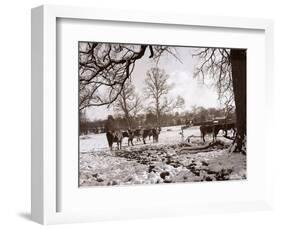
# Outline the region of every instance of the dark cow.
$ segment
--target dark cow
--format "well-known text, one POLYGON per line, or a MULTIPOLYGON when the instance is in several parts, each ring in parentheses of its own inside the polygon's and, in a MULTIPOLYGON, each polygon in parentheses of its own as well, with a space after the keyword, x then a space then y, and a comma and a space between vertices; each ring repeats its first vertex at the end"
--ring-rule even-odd
POLYGON ((149 129, 150 131, 148 133, 148 138, 150 141, 151 137, 153 137, 153 130, 155 129, 149 129))
POLYGON ((150 140, 150 137, 153 137, 153 142, 158 142, 159 135, 161 130, 160 128, 153 128, 151 129, 147 128, 145 129, 141 129, 140 133, 142 137, 144 145, 145 143, 146 145, 146 139, 148 136, 150 140))
POLYGON ((122 132, 123 137, 127 137, 128 139, 128 146, 129 146, 131 142, 132 147, 134 145, 133 142, 134 134, 135 132, 129 129, 129 130, 122 132))
POLYGON ((236 131, 236 127, 235 123, 231 122, 233 123, 226 123, 218 124, 214 124, 214 129, 216 133, 216 135, 218 134, 220 130, 224 131, 224 137, 227 137, 227 134, 228 130, 233 130, 233 136, 235 135, 236 131))
POLYGON ((152 132, 151 129, 141 128, 143 129, 138 129, 134 130, 134 134, 133 134, 135 138, 136 136, 137 140, 137 141, 141 141, 141 137, 143 139, 143 143, 146 144, 145 139, 148 137, 152 136, 152 132))
POLYGON ((137 140, 137 141, 141 141, 141 129, 137 129, 133 131, 134 138, 135 136, 137 140))
POLYGON ((200 126, 201 136, 203 140, 203 142, 205 142, 205 138, 204 138, 206 134, 212 134, 213 138, 213 141, 215 141, 220 130, 223 130, 225 132, 224 136, 227 137, 227 131, 229 130, 233 130, 234 134, 233 134, 234 136, 236 132, 235 123, 227 123, 223 124, 219 124, 205 125, 200 126))
POLYGON ((218 133, 220 129, 220 127, 219 126, 214 124, 215 125, 204 125, 200 126, 201 137, 204 143, 205 141, 205 137, 207 134, 211 134, 213 138, 213 141, 215 141, 218 133))
POLYGON ((228 130, 232 130, 233 132, 233 136, 235 136, 236 132, 236 124, 234 123, 225 123, 227 124, 222 124, 222 129, 225 133, 224 136, 227 137, 227 134, 228 130))
POLYGON ((119 149, 120 150, 122 146, 122 142, 123 136, 121 131, 108 131, 106 134, 107 140, 110 148, 112 151, 112 146, 115 141, 117 144, 117 149, 119 149))
POLYGON ((153 128, 152 130, 153 142, 158 142, 159 135, 161 130, 160 128, 153 128))
POLYGON ((149 140, 152 136, 153 138, 153 142, 158 142, 159 132, 160 134, 161 129, 159 128, 152 128, 154 129, 147 128, 144 128, 140 129, 124 131, 123 133, 123 137, 128 137, 128 147, 130 142, 133 146, 133 138, 137 137, 137 141, 141 141, 141 137, 142 139, 144 144, 146 144, 146 138, 149 137, 149 140))
POLYGON ((141 135, 143 140, 143 143, 146 144, 146 138, 152 136, 153 136, 152 131, 152 129, 141 129, 140 132, 141 135))

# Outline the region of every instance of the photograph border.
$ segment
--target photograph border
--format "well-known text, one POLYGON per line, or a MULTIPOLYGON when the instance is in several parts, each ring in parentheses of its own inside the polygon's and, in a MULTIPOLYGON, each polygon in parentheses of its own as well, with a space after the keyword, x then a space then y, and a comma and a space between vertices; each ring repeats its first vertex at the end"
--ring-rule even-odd
MULTIPOLYGON (((32 29, 31 38, 32 49, 31 53, 32 65, 31 87, 32 91, 32 95, 31 99, 32 105, 32 121, 31 182, 31 215, 33 220, 42 224, 68 223, 70 222, 93 221, 103 219, 107 219, 106 214, 88 213, 85 215, 77 216, 64 212, 58 212, 57 201, 58 197, 57 190, 61 183, 57 180, 57 171, 59 166, 56 153, 57 151, 57 93, 59 89, 56 84, 56 32, 56 22, 58 18, 62 18, 100 20, 109 22, 114 21, 141 23, 149 23, 154 26, 187 26, 201 27, 205 28, 210 27, 228 29, 255 29, 264 30, 266 40, 265 42, 266 52, 265 56, 266 78, 266 99, 268 111, 272 111, 274 102, 272 89, 274 84, 273 67, 273 23, 271 20, 228 17, 181 15, 177 15, 152 11, 150 12, 128 11, 107 10, 95 8, 83 8, 77 7, 45 5, 32 9, 32 16, 31 25, 32 29)), ((251 205, 244 203, 235 204, 227 209, 230 211, 245 210, 258 210, 272 208, 272 184, 270 179, 272 174, 272 170, 269 163, 265 166, 268 182, 267 184, 269 193, 266 199, 251 205)), ((202 213, 209 211, 217 211, 221 209, 221 204, 215 204, 206 210, 202 209, 202 213)), ((124 216, 139 217, 129 214, 130 210, 124 213, 124 216)), ((270 112, 267 112, 267 119, 270 119, 270 112)), ((191 210, 186 210, 185 213, 189 214, 191 210)), ((267 145, 267 154, 269 154, 267 145)), ((180 210, 185 207, 179 207, 180 210)))

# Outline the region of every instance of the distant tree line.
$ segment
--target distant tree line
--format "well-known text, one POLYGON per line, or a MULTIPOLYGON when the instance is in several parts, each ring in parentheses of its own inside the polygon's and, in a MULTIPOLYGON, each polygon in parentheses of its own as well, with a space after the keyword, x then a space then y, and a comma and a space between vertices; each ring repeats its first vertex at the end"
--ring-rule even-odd
MULTIPOLYGON (((217 119, 231 120, 231 121, 235 120, 235 113, 231 112, 226 114, 226 110, 218 108, 208 108, 193 106, 192 109, 184 112, 166 113, 162 115, 161 120, 161 127, 174 126, 180 125, 183 126, 188 126, 192 121, 192 125, 199 125, 203 124, 207 122, 211 122, 217 119)), ((152 112, 145 112, 147 113, 142 113, 130 119, 130 125, 128 125, 128 121, 125 116, 119 114, 115 114, 114 118, 115 126, 120 129, 125 130, 129 128, 134 129, 141 127, 157 127, 157 115, 152 112)), ((107 119, 100 119, 92 121, 88 120, 82 115, 82 119, 80 119, 80 134, 95 133, 101 133, 105 132, 105 126, 107 119)))

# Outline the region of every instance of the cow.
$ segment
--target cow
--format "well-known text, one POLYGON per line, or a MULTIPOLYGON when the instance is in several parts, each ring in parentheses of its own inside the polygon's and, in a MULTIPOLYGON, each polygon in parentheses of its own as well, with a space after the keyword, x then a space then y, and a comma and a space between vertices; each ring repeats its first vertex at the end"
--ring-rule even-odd
POLYGON ((214 124, 214 128, 216 132, 216 136, 218 134, 220 130, 224 131, 224 137, 227 137, 227 134, 228 130, 233 130, 233 136, 235 135, 236 131, 236 127, 235 123, 231 122, 233 123, 228 123, 214 124))
POLYGON ((213 143, 216 139, 217 135, 221 128, 219 125, 215 124, 213 125, 201 125, 200 127, 201 137, 204 143, 205 143, 205 136, 208 134, 212 134, 213 139, 213 143))
POLYGON ((140 130, 140 133, 143 140, 143 143, 146 144, 146 138, 149 137, 153 136, 152 131, 152 129, 146 129, 148 128, 144 129, 144 128, 140 130))
POLYGON ((153 128, 152 130, 153 142, 158 142, 159 135, 161 130, 160 128, 153 128))
POLYGON ((148 128, 142 128, 140 129, 124 131, 123 133, 123 137, 128 137, 128 147, 130 142, 133 146, 133 138, 137 137, 137 141, 141 141, 141 137, 142 139, 144 144, 146 144, 146 138, 149 137, 149 140, 152 136, 153 138, 153 142, 158 142, 158 140, 159 134, 161 129, 159 128, 152 128, 154 129, 148 128))
POLYGON ((123 136, 123 137, 127 137, 128 139, 128 147, 130 142, 133 146, 133 140, 136 136, 137 141, 141 141, 142 134, 141 133, 141 129, 130 130, 130 129, 126 131, 124 131, 122 132, 123 136))
POLYGON ((137 138, 137 141, 141 141, 141 137, 142 139, 144 144, 146 144, 145 140, 147 137, 151 137, 152 135, 152 130, 150 129, 144 128, 140 128, 142 129, 137 129, 135 130, 133 135, 137 138))
POLYGON ((219 124, 205 125, 200 126, 201 136, 203 140, 203 142, 205 142, 205 138, 204 138, 206 134, 212 134, 213 138, 213 141, 215 141, 220 130, 223 130, 224 132, 224 136, 227 137, 227 131, 229 130, 233 130, 234 134, 233 134, 234 136, 236 132, 235 123, 227 123, 223 124, 219 124))
POLYGON ((148 135, 147 135, 149 140, 151 140, 151 137, 153 137, 153 130, 155 129, 147 129, 149 130, 148 135))
POLYGON ((141 129, 137 129, 133 131, 134 138, 135 136, 137 140, 137 141, 141 141, 141 129))
POLYGON ((224 136, 227 137, 227 134, 228 130, 232 130, 233 132, 233 136, 235 136, 236 132, 236 124, 232 122, 233 123, 230 123, 222 124, 223 128, 222 126, 222 131, 223 129, 225 133, 224 136))
POLYGON ((112 146, 115 141, 117 144, 117 149, 121 150, 122 144, 123 135, 121 131, 108 131, 106 134, 107 139, 110 149, 111 150, 112 150, 112 146))
POLYGON ((132 147, 134 145, 133 142, 133 140, 135 132, 129 129, 126 131, 122 132, 123 137, 127 137, 128 139, 128 147, 130 144, 131 142, 132 147))

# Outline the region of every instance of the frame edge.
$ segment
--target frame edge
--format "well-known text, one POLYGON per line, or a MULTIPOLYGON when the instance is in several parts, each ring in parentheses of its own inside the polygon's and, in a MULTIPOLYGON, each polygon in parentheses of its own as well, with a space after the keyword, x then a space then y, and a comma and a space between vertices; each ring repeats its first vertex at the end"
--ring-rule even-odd
POLYGON ((43 63, 43 53, 44 41, 43 37, 44 9, 42 5, 31 10, 31 219, 36 222, 42 224, 44 223, 44 192, 43 171, 44 167, 43 152, 43 70, 44 72, 43 63))

